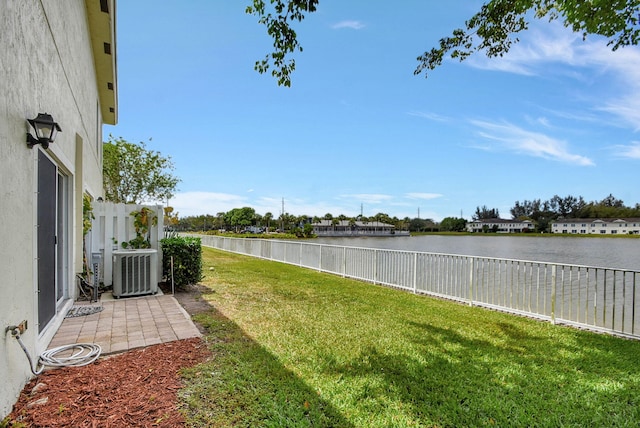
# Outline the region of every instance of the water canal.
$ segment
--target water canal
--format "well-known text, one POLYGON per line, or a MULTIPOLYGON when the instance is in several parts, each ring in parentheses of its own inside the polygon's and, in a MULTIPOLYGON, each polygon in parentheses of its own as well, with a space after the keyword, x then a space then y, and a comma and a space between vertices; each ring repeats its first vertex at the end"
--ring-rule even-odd
POLYGON ((382 238, 367 237, 341 238, 318 238, 312 241, 314 243, 356 247, 375 248, 450 254, 547 262, 633 270, 640 270, 640 239, 634 238, 567 237, 518 236, 497 235, 466 235, 462 236, 440 235, 428 235, 404 237, 382 238))

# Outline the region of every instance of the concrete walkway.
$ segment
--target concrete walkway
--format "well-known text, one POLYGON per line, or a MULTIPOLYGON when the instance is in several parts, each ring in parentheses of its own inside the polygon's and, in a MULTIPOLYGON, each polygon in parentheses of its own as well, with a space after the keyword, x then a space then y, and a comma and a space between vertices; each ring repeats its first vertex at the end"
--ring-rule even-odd
POLYGON ((167 342, 202 336, 188 314, 172 295, 158 295, 113 299, 103 295, 98 303, 76 302, 77 306, 83 305, 102 306, 103 310, 94 314, 65 318, 62 324, 49 345, 49 349, 65 345, 77 343, 92 343, 100 345, 102 349, 102 354, 110 354, 167 342))

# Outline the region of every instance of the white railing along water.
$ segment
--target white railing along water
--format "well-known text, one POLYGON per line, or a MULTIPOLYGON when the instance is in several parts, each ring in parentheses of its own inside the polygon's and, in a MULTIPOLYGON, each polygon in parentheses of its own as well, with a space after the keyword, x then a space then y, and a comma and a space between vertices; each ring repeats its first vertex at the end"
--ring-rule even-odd
POLYGON ((205 235, 191 235, 201 238, 203 245, 227 251, 285 263, 417 293, 455 300, 460 302, 533 317, 555 323, 567 324, 633 338, 640 338, 640 319, 636 302, 640 302, 640 290, 636 287, 640 272, 621 269, 472 256, 340 246, 268 239, 233 238, 205 235))

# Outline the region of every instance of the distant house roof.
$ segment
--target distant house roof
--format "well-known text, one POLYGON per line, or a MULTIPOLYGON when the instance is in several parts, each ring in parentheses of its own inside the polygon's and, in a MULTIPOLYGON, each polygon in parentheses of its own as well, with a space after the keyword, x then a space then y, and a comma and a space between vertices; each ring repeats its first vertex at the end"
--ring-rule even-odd
POLYGON ((472 223, 519 223, 517 224, 526 223, 532 223, 532 221, 528 220, 519 220, 507 219, 497 218, 493 218, 491 219, 483 219, 473 220, 472 223))
POLYGON ((395 226, 390 224, 376 221, 370 222, 357 221, 345 220, 339 220, 334 225, 333 220, 324 219, 319 222, 312 223, 312 226, 317 227, 348 227, 353 225, 357 227, 364 228, 394 228, 395 226))
POLYGON ((640 217, 633 217, 631 218, 561 218, 557 219, 552 222, 553 224, 562 223, 640 223, 640 217))

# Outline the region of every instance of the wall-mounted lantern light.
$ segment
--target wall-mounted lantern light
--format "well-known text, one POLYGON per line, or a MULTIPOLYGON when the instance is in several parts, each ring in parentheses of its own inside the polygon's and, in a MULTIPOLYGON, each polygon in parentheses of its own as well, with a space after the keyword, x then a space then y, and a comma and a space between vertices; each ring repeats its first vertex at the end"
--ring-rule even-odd
POLYGON ((57 132, 61 131, 60 125, 53 120, 52 116, 46 113, 39 113, 35 119, 28 119, 28 121, 35 131, 37 137, 33 137, 31 134, 27 133, 27 144, 30 149, 37 144, 42 144, 43 149, 47 149, 50 143, 54 142, 57 132))

